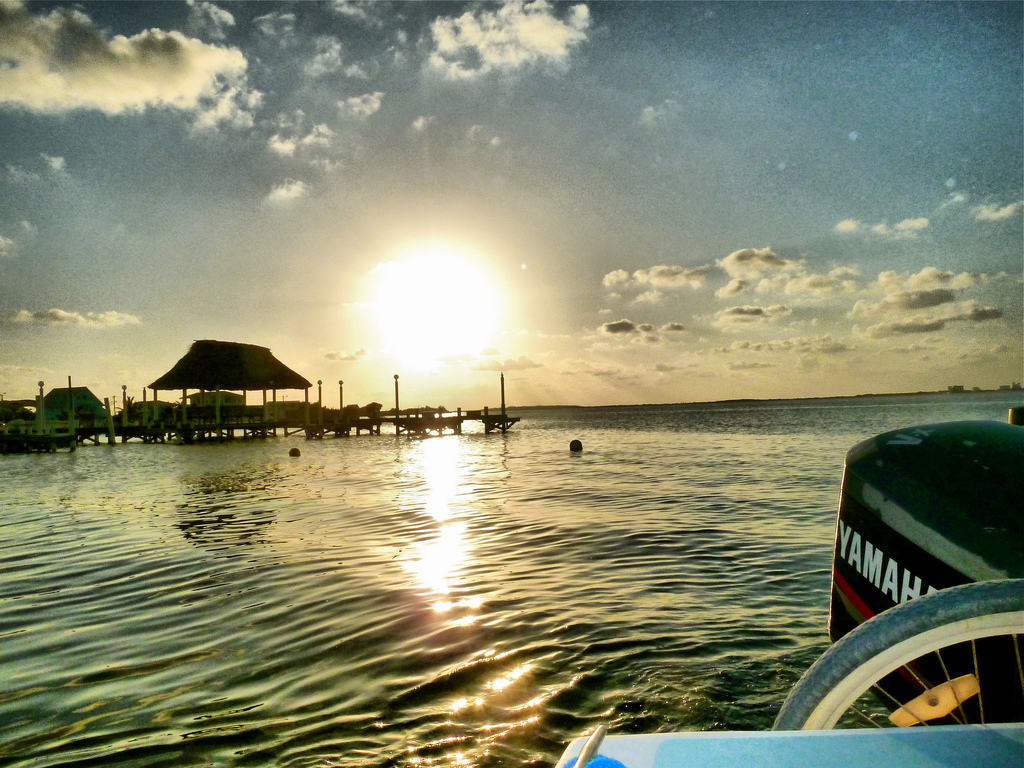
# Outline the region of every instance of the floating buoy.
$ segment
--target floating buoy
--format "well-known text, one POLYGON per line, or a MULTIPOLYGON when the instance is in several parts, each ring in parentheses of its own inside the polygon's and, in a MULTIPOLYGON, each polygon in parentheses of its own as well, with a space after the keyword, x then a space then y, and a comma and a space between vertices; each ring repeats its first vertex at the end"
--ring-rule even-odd
POLYGON ((570 442, 569 447, 570 451, 579 452, 583 450, 583 446, 580 440, 575 439, 570 442))
POLYGON ((299 457, 301 454, 300 449, 296 448, 298 447, 294 447, 289 450, 289 456, 292 457, 299 457))

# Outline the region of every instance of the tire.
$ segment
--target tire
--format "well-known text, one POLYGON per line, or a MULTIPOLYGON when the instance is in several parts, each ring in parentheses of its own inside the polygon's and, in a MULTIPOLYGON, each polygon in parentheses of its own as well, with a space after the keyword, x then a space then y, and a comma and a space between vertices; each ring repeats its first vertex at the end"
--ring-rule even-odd
MULTIPOLYGON (((859 698, 886 676, 927 655, 956 645, 996 636, 1010 636, 1016 651, 1016 675, 1024 689, 1024 672, 1021 668, 1021 648, 1017 636, 1024 634, 1024 578, 970 583, 940 591, 896 606, 868 620, 842 638, 819 658, 804 674, 785 701, 773 726, 773 730, 814 730, 831 729, 859 698)), ((999 712, 993 712, 989 722, 1001 721, 999 712)), ((986 680, 980 680, 984 692, 986 680)), ((1014 719, 1020 719, 1015 709, 1014 719)))

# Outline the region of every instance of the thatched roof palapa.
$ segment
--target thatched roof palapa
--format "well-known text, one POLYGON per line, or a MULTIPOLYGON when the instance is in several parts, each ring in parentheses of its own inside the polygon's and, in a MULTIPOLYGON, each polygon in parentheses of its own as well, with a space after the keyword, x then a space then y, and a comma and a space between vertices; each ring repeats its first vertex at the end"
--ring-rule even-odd
POLYGON ((275 358, 268 348, 249 344, 208 340, 194 341, 186 355, 177 362, 172 369, 149 385, 150 390, 169 390, 203 389, 211 391, 219 389, 235 390, 308 389, 312 384, 275 358))

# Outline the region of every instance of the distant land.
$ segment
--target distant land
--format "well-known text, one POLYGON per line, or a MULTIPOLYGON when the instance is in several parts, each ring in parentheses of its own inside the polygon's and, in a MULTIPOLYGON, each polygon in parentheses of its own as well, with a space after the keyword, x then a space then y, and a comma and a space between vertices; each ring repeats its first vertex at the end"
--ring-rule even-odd
POLYGON ((1024 405, 1024 388, 1017 386, 1008 388, 982 389, 943 390, 888 393, 865 393, 853 395, 823 396, 813 396, 789 398, 739 398, 720 400, 665 403, 648 403, 589 406, 571 404, 523 406, 506 406, 506 410, 594 409, 604 409, 630 407, 664 407, 691 406, 778 402, 806 402, 880 397, 893 398, 929 395, 977 395, 1019 392, 1024 405))

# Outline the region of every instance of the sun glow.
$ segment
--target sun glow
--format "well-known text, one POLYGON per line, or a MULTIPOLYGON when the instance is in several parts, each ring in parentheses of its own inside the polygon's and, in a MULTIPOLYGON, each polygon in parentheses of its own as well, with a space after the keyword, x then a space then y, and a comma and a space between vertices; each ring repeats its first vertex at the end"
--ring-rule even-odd
POLYGON ((498 313, 497 296, 489 281, 470 259, 445 246, 416 247, 395 260, 380 264, 376 268, 378 283, 374 307, 385 350, 406 364, 425 366, 446 360, 478 354, 489 342, 495 327, 498 313))

